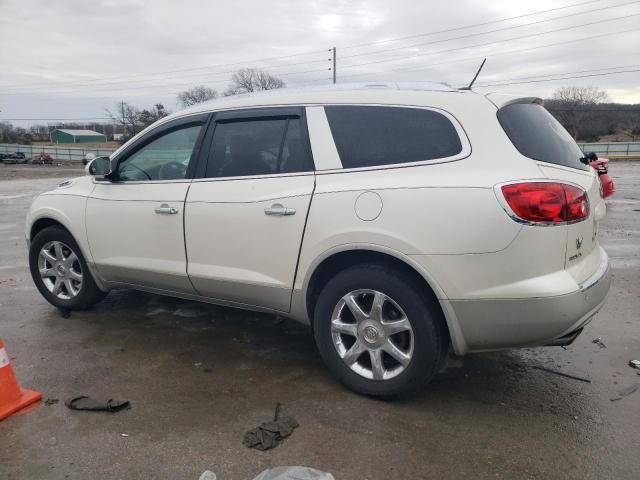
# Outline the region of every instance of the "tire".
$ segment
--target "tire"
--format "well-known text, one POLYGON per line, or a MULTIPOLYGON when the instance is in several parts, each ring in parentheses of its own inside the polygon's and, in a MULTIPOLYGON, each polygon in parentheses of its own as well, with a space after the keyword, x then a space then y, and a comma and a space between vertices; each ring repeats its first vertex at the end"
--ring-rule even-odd
POLYGON ((410 275, 398 269, 378 264, 363 264, 347 268, 330 279, 320 292, 314 312, 314 335, 318 349, 325 363, 339 381, 355 392, 369 396, 387 399, 406 396, 424 387, 443 366, 448 348, 449 339, 445 321, 436 301, 426 294, 423 287, 410 275), (358 306, 363 314, 358 322, 353 312, 358 306), (345 298, 353 299, 357 304, 355 309, 351 301, 347 302, 345 298), (374 308, 374 304, 382 304, 381 308, 374 308), (382 311, 380 316, 373 311, 382 311))
POLYGON ((106 294, 98 288, 88 268, 83 255, 77 243, 67 230, 58 226, 52 226, 44 229, 37 234, 31 244, 29 252, 29 262, 31 275, 36 286, 45 299, 53 305, 59 308, 69 310, 83 310, 92 306, 104 298, 106 294), (47 277, 40 274, 41 269, 53 273, 47 277), (49 257, 41 253, 44 248, 49 252, 49 257), (57 246, 62 253, 60 257, 57 246))

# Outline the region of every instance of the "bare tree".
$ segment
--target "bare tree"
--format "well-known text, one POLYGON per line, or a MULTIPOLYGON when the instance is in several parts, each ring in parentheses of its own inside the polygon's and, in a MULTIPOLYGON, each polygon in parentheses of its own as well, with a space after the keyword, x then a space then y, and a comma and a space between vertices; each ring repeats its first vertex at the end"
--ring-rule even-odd
POLYGON ((278 77, 274 76, 263 70, 252 68, 243 68, 232 74, 231 79, 232 84, 224 93, 225 96, 244 93, 267 90, 277 89, 286 87, 286 83, 278 77))
POLYGON ((594 86, 568 86, 559 88, 552 93, 552 99, 558 101, 576 105, 591 105, 599 103, 607 102, 609 99, 607 92, 594 86))
POLYGON ((192 88, 182 92, 177 95, 177 98, 179 102, 183 107, 187 107, 195 104, 204 102, 218 97, 217 91, 208 87, 201 85, 199 85, 192 88))
POLYGON ((115 113, 105 108, 106 113, 111 117, 113 121, 121 125, 124 133, 123 138, 125 140, 134 136, 140 130, 140 110, 136 107, 125 102, 122 102, 116 106, 115 113))
POLYGON ((588 110, 589 107, 595 105, 608 101, 608 96, 607 92, 594 86, 569 86, 559 88, 553 93, 551 101, 547 106, 552 109, 559 120, 576 140, 588 131, 593 130, 593 125, 591 125, 593 119, 588 110))

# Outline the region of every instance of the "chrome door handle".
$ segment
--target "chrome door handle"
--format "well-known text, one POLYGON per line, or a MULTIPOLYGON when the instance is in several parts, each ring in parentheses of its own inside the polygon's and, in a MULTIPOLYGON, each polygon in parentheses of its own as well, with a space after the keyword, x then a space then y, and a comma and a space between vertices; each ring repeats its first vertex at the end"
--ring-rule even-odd
POLYGON ((265 208, 264 211, 265 214, 271 216, 287 216, 294 215, 297 211, 293 208, 287 208, 280 204, 275 204, 270 207, 265 208))
POLYGON ((155 213, 158 214, 176 214, 178 213, 178 209, 174 207, 171 207, 167 204, 161 204, 159 207, 155 208, 155 213))

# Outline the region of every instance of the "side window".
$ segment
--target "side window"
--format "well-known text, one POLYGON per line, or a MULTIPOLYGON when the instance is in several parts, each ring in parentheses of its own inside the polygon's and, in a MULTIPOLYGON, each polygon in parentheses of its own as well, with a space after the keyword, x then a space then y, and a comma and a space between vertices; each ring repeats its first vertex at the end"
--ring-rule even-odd
POLYGON ((310 171, 313 167, 310 156, 304 144, 300 118, 271 118, 218 122, 215 129, 212 148, 207 166, 206 177, 227 177, 261 175, 310 171))
POLYGON ((202 126, 190 126, 171 131, 152 141, 119 163, 118 168, 119 178, 124 181, 143 181, 184 179, 202 126))
POLYGON ((440 113, 430 110, 414 108, 374 106, 325 106, 325 111, 341 162, 344 168, 355 168, 415 162, 449 157, 459 154, 462 150, 462 145, 458 134, 454 126, 448 118, 440 113))

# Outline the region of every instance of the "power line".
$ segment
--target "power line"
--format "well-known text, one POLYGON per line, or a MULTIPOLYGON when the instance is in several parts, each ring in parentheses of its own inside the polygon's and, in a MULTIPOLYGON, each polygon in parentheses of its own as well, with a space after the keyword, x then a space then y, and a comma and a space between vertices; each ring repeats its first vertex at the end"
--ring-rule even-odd
POLYGON ((621 71, 600 73, 588 74, 583 75, 560 77, 556 78, 538 79, 523 81, 519 81, 504 83, 500 83, 478 85, 482 87, 502 86, 506 86, 520 84, 539 83, 562 80, 585 78, 604 76, 620 74, 629 73, 640 72, 640 69, 632 69, 621 71))
POLYGON ((388 43, 427 36, 429 36, 472 28, 528 17, 551 12, 575 7, 587 4, 597 3, 601 0, 590 0, 587 1, 549 9, 537 11, 516 16, 510 17, 457 27, 436 31, 418 34, 373 42, 364 43, 346 46, 340 46, 341 50, 351 49, 380 44, 388 43))
POLYGON ((628 15, 607 19, 551 30, 544 32, 524 35, 501 40, 465 46, 430 52, 423 52, 401 57, 396 57, 374 61, 366 62, 358 64, 345 65, 341 65, 341 68, 352 68, 361 66, 406 60, 417 57, 434 55, 467 49, 493 45, 544 35, 561 31, 565 31, 583 27, 625 19, 640 16, 640 13, 628 15))
MULTIPOLYGON (((447 65, 449 64, 471 62, 478 62, 483 58, 473 57, 469 57, 461 59, 444 61, 421 66, 422 67, 408 67, 392 69, 385 71, 353 73, 340 76, 343 78, 348 78, 378 74, 401 72, 418 72, 428 70, 435 66, 447 65)), ((593 40, 604 37, 608 37, 612 34, 607 32, 596 35, 591 35, 571 40, 549 43, 532 47, 494 53, 489 56, 490 59, 501 56, 525 52, 574 43, 593 40)), ((617 31, 616 34, 618 37, 627 33, 640 31, 640 27, 630 29, 617 31)))
POLYGON ((519 25, 504 27, 484 32, 477 32, 455 37, 427 42, 401 46, 372 52, 360 53, 342 57, 343 61, 345 59, 357 57, 365 55, 373 55, 423 46, 427 46, 451 41, 464 39, 482 35, 511 30, 554 21, 570 17, 582 15, 586 14, 640 3, 640 1, 633 1, 613 6, 601 7, 596 9, 588 10, 581 12, 576 12, 565 15, 547 19, 536 20, 536 21, 519 25))
MULTIPOLYGON (((134 90, 150 89, 170 87, 187 86, 193 83, 189 80, 185 80, 180 82, 167 84, 165 83, 153 85, 146 85, 130 87, 124 86, 113 86, 113 88, 98 87, 91 91, 122 91, 122 89, 126 89, 127 91, 134 90)), ((300 71, 295 71, 278 73, 274 74, 281 77, 303 74, 321 72, 326 72, 325 68, 320 69, 315 69, 300 71)), ((0 95, 5 96, 25 96, 24 92, 4 93, 0 92, 0 95)), ((209 85, 226 84, 229 80, 218 80, 214 81, 205 82, 209 85)), ((65 93, 64 89, 69 87, 63 87, 61 86, 57 88, 63 88, 63 91, 55 90, 56 93, 65 93)), ((91 85, 86 85, 86 87, 94 87, 91 85)), ((327 60, 323 60, 324 63, 327 60)), ((40 92, 35 93, 39 94, 40 92)))
MULTIPOLYGON (((633 68, 640 67, 640 64, 634 64, 632 65, 628 65, 608 67, 569 72, 563 73, 556 73, 544 75, 533 75, 508 79, 508 81, 524 80, 529 79, 540 79, 550 77, 556 77, 560 75, 569 75, 585 73, 591 73, 604 71, 609 70, 628 68, 633 68)), ((501 82, 501 80, 496 80, 496 82, 501 82)))
MULTIPOLYGON (((258 59, 252 60, 248 60, 230 63, 180 69, 157 72, 134 74, 128 76, 125 78, 134 78, 147 76, 168 74, 222 67, 237 65, 243 65, 255 63, 260 63, 274 60, 299 56, 308 56, 314 54, 324 53, 326 50, 314 50, 303 53, 258 59)), ((19 89, 29 87, 41 87, 54 86, 63 84, 70 85, 74 85, 92 80, 93 79, 82 79, 80 80, 72 80, 64 82, 49 82, 38 84, 32 84, 25 86, 14 85, 0 86, 0 88, 19 89)), ((122 76, 115 76, 111 77, 101 77, 94 79, 96 81, 113 79, 117 80, 122 78, 122 76)), ((289 65, 305 64, 311 62, 297 62, 289 65)), ((321 60, 314 60, 312 63, 323 61, 321 60)))
MULTIPOLYGON (((130 82, 130 80, 121 80, 123 81, 106 83, 100 82, 97 84, 92 83, 80 84, 71 86, 67 85, 60 85, 49 87, 49 90, 56 89, 54 90, 74 88, 96 87, 99 89, 106 86, 116 86, 118 90, 123 86, 120 84, 130 82)), ((189 75, 173 78, 160 78, 156 79, 152 78, 140 80, 136 83, 145 82, 152 82, 160 80, 171 80, 192 77, 207 76, 208 78, 213 77, 219 77, 223 75, 227 75, 231 73, 235 73, 236 70, 229 70, 229 71, 212 74, 208 73, 209 72, 189 75)), ((282 72, 273 72, 274 75, 285 76, 314 72, 324 72, 326 69, 315 69, 311 70, 282 72)), ((327 60, 321 59, 323 60, 315 60, 308 62, 280 65, 280 66, 286 66, 301 65, 305 63, 323 63, 327 60)), ((29 86, 19 90, 40 90, 40 87, 33 87, 29 86)), ((21 95, 23 92, 7 93, 0 92, 0 95, 21 95)), ((228 83, 228 80, 219 80, 221 81, 207 82, 210 83, 228 83)), ((161 86, 164 84, 158 84, 161 86)), ((146 88, 145 86, 140 88, 146 88)))

